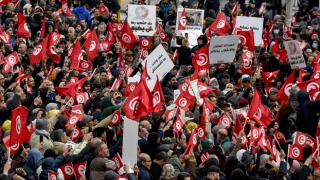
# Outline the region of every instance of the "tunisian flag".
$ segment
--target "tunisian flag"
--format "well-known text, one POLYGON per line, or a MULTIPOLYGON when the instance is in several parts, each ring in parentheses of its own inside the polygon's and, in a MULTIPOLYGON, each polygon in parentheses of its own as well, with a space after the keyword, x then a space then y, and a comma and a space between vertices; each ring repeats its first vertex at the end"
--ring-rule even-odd
POLYGON ((210 44, 206 45, 197 51, 195 55, 192 60, 192 64, 195 68, 196 69, 202 70, 207 69, 209 69, 210 65, 209 58, 209 45, 210 44))
POLYGON ((10 140, 10 145, 12 146, 16 144, 23 143, 22 139, 26 134, 25 130, 27 129, 27 120, 28 112, 29 112, 27 108, 23 106, 21 106, 17 108, 13 110, 12 109, 11 115, 12 119, 11 123, 10 140))
POLYGON ((240 46, 244 46, 248 47, 249 50, 254 51, 255 46, 254 45, 254 33, 252 29, 248 31, 242 31, 244 30, 237 31, 237 35, 240 35, 240 46))
POLYGON ((272 121, 271 117, 271 113, 269 109, 264 106, 261 102, 261 98, 256 89, 254 89, 254 93, 250 107, 248 113, 248 117, 256 122, 266 128, 271 122, 272 121))
POLYGON ((276 97, 277 97, 277 99, 281 102, 279 103, 283 104, 288 101, 290 93, 289 91, 292 87, 294 85, 294 81, 295 71, 293 71, 288 77, 286 81, 281 88, 276 97))
POLYGON ((82 60, 83 60, 82 52, 81 50, 81 46, 79 40, 76 40, 75 44, 73 45, 73 49, 70 56, 71 64, 71 68, 77 68, 78 64, 79 61, 82 60))
POLYGON ((90 35, 86 41, 85 40, 84 46, 86 50, 87 54, 87 59, 90 61, 94 59, 98 54, 99 41, 95 30, 92 30, 91 34, 90 35))
POLYGON ((26 19, 22 13, 18 12, 18 21, 17 36, 19 36, 24 38, 28 38, 30 35, 30 31, 27 25, 26 20, 26 19))
POLYGON ((252 60, 253 54, 252 52, 248 50, 247 52, 246 50, 246 52, 242 54, 242 67, 240 69, 240 73, 243 74, 252 74, 252 60))
POLYGON ((160 112, 161 107, 162 109, 163 104, 165 101, 161 86, 160 82, 158 78, 158 75, 157 78, 156 83, 153 89, 153 104, 154 112, 160 112))
POLYGON ((113 28, 111 24, 112 23, 108 23, 108 34, 106 40, 107 42, 112 44, 116 41, 116 37, 117 39, 115 32, 114 34, 113 28))
POLYGON ((77 179, 79 179, 83 176, 85 176, 86 168, 86 166, 87 162, 85 161, 86 162, 82 162, 75 164, 74 163, 74 167, 73 165, 74 169, 77 179))
POLYGON ((49 36, 47 36, 34 50, 32 54, 30 56, 30 65, 32 65, 37 62, 40 62, 41 60, 45 60, 46 56, 48 39, 49 36))
POLYGON ((284 61, 282 62, 287 62, 288 60, 287 56, 287 52, 286 49, 284 49, 280 50, 279 47, 279 43, 277 38, 275 41, 275 44, 271 47, 272 51, 277 59, 284 61))
POLYGON ((187 19, 186 16, 186 12, 185 8, 184 8, 181 15, 178 26, 178 30, 186 30, 186 23, 187 19))
POLYGON ((122 43, 127 49, 131 49, 133 45, 133 44, 137 42, 137 40, 130 26, 127 21, 124 24, 120 38, 121 45, 122 43))
POLYGON ((231 29, 231 27, 224 14, 223 14, 219 12, 216 19, 211 25, 209 28, 210 29, 214 31, 214 32, 220 36, 222 36, 226 34, 229 29, 231 29))
POLYGON ((60 62, 60 55, 57 54, 54 49, 54 37, 52 33, 51 32, 48 36, 47 52, 48 56, 53 59, 55 63, 59 64, 60 62))
POLYGON ((270 83, 271 82, 275 79, 276 79, 280 71, 278 70, 279 71, 269 72, 262 72, 262 76, 264 81, 264 86, 267 87, 270 83))
POLYGON ((288 150, 288 157, 292 159, 299 160, 303 160, 303 147, 301 146, 295 145, 291 145, 290 143, 288 150))
POLYGON ((297 85, 300 89, 301 90, 307 91, 308 93, 312 90, 316 90, 319 91, 320 87, 320 79, 315 79, 317 80, 311 80, 301 83, 300 83, 297 85))

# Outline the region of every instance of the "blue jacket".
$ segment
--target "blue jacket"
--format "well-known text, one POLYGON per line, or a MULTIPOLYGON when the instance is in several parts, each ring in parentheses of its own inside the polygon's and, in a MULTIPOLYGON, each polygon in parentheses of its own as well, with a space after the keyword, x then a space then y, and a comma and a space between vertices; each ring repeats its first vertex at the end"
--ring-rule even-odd
POLYGON ((141 180, 150 180, 152 179, 150 174, 149 169, 148 169, 143 165, 139 163, 136 165, 138 165, 139 171, 138 179, 141 180))
POLYGON ((84 19, 88 24, 91 18, 89 11, 83 6, 78 6, 80 7, 75 8, 72 13, 76 15, 77 19, 77 22, 80 23, 80 20, 83 19, 84 19))

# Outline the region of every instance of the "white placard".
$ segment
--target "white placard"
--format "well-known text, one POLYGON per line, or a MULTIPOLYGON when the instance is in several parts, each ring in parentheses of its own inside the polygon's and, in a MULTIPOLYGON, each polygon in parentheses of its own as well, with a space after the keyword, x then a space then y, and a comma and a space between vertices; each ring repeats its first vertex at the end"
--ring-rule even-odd
MULTIPOLYGON (((186 31, 197 31, 202 32, 202 29, 204 21, 204 10, 196 9, 190 9, 186 8, 186 31)), ((178 24, 182 14, 183 8, 179 8, 177 12, 176 23, 176 36, 180 36, 182 35, 181 31, 178 30, 178 24)))
POLYGON ((180 93, 180 90, 179 89, 175 89, 173 93, 174 97, 174 102, 180 93))
POLYGON ((235 35, 233 36, 220 36, 212 37, 210 41, 209 52, 210 64, 230 63, 233 62, 236 52, 239 41, 239 37, 241 36, 235 35))
POLYGON ((130 26, 132 30, 135 35, 152 36, 154 35, 156 27, 156 8, 155 6, 143 5, 138 5, 128 4, 128 14, 127 19, 130 26))
POLYGON ((291 68, 294 69, 295 67, 304 68, 306 67, 305 61, 301 50, 300 47, 298 40, 293 40, 289 41, 285 41, 283 42, 286 50, 287 52, 287 57, 288 57, 291 68))
POLYGON ((260 46, 262 42, 263 24, 263 18, 254 17, 238 16, 236 18, 236 27, 241 29, 244 30, 248 30, 253 29, 254 33, 254 42, 255 46, 260 46))
POLYGON ((134 166, 137 162, 138 144, 138 137, 139 123, 135 121, 129 119, 125 117, 124 118, 124 123, 123 138, 123 142, 122 159, 123 163, 128 165, 129 167, 133 168, 134 166))
POLYGON ((200 98, 200 94, 198 86, 198 80, 194 80, 190 82, 190 86, 197 100, 201 99, 200 98))
POLYGON ((153 50, 153 51, 146 59, 148 75, 150 76, 150 79, 157 80, 157 74, 160 82, 166 74, 175 66, 165 50, 161 44, 159 44, 156 49, 153 50))
POLYGON ((128 77, 128 84, 134 82, 140 82, 140 76, 135 76, 131 77, 128 77))

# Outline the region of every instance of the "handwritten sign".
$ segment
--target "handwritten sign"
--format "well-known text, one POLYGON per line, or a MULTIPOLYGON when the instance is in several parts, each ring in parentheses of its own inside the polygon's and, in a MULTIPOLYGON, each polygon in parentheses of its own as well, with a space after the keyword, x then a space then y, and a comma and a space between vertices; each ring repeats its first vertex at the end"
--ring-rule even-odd
POLYGON ((132 29, 134 34, 136 35, 151 36, 155 33, 156 25, 156 8, 155 6, 143 5, 138 5, 128 4, 128 14, 127 19, 129 24, 132 29))
POLYGON ((233 62, 233 60, 235 56, 237 48, 239 41, 239 37, 241 36, 236 35, 234 36, 220 36, 212 37, 210 41, 209 52, 210 64, 214 64, 227 63, 233 62))
POLYGON ((300 47, 298 40, 294 40, 290 41, 285 41, 283 42, 286 50, 287 51, 287 55, 289 59, 289 63, 290 63, 292 69, 296 68, 294 67, 305 68, 306 66, 305 61, 301 50, 300 47))
POLYGON ((154 51, 146 58, 147 63, 147 67, 148 75, 149 75, 151 79, 156 80, 158 75, 160 81, 174 66, 174 65, 172 61, 165 50, 161 44, 160 43, 154 51))
MULTIPOLYGON (((198 31, 202 34, 202 29, 204 21, 204 10, 196 9, 190 9, 186 8, 186 30, 183 31, 185 33, 189 33, 193 32, 198 31)), ((179 20, 180 20, 183 9, 184 8, 179 8, 177 12, 176 25, 177 28, 178 26, 179 20)), ((176 28, 176 36, 182 36, 182 31, 178 30, 176 28)))
POLYGON ((241 16, 237 16, 236 19, 236 27, 241 29, 244 30, 248 30, 253 29, 254 33, 254 42, 255 46, 260 46, 262 42, 263 24, 263 18, 251 17, 241 16))

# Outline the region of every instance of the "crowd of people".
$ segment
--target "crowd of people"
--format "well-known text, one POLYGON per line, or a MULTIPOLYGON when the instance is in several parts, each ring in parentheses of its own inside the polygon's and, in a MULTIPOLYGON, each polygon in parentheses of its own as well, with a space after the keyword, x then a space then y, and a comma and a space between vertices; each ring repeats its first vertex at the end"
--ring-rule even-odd
MULTIPOLYGON (((224 6, 217 0, 192 0, 184 1, 162 0, 156 5, 156 32, 152 37, 131 36, 132 41, 124 38, 124 34, 133 34, 126 21, 121 21, 118 13, 120 6, 117 0, 76 0, 72 1, 44 0, 1 0, 0 62, 0 153, 0 180, 54 180, 74 179, 87 180, 201 180, 295 179, 300 180, 320 179, 320 127, 319 123, 320 109, 320 27, 320 9, 314 0, 298 0, 299 10, 290 17, 286 16, 286 5, 279 0, 229 0, 224 6), (236 16, 245 16, 263 18, 263 44, 252 48, 240 41, 232 63, 199 65, 199 55, 214 37, 234 35, 236 16), (202 33, 194 43, 186 35, 177 36, 177 8, 204 9, 202 33), (174 65, 161 80, 157 80, 152 90, 148 85, 149 76, 143 62, 159 46, 163 46, 174 65), (125 127, 123 122, 129 119, 138 123, 137 162, 132 166, 121 160, 123 151, 131 151, 123 148, 125 127), (305 66, 292 68, 287 56, 284 42, 298 39, 305 66), (223 34, 214 27, 222 17, 226 19, 223 34), (244 69, 249 61, 249 71, 244 69), (139 79, 133 83, 130 78, 139 79), (191 87, 195 81, 197 86, 191 87)), ((199 24, 189 15, 187 24, 199 24)), ((144 5, 145 1, 141 0, 135 4, 144 5)))

